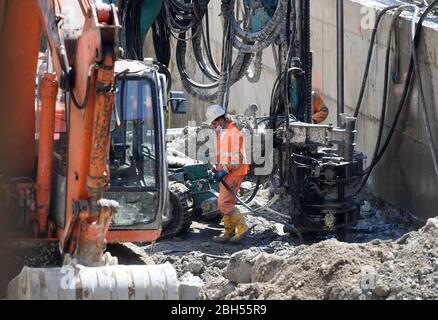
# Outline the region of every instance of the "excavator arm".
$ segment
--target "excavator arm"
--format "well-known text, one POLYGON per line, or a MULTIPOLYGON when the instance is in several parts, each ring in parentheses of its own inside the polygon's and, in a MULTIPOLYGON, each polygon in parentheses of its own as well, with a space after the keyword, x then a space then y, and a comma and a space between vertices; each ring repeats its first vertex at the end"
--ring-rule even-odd
MULTIPOLYGON (((14 298, 37 299, 161 299, 178 297, 176 271, 170 266, 119 266, 116 259, 105 253, 106 241, 155 241, 161 233, 161 217, 167 209, 167 170, 165 158, 163 108, 166 104, 165 81, 154 66, 141 62, 125 61, 129 68, 115 69, 120 64, 118 43, 120 26, 116 6, 98 0, 0 0, 0 65, 3 77, 0 92, 0 112, 5 125, 0 126, 3 151, 0 158, 0 211, 7 219, 0 226, 6 226, 8 239, 18 239, 38 245, 53 241, 58 242, 64 257, 64 266, 57 268, 25 268, 8 284, 8 296, 14 298), (134 194, 147 195, 149 200, 144 219, 129 226, 111 220, 118 208, 119 191, 111 188, 110 169, 111 131, 114 124, 113 114, 118 81, 122 87, 118 101, 122 101, 124 84, 145 89, 138 91, 139 106, 136 118, 121 120, 134 122, 146 135, 144 143, 132 144, 131 148, 149 145, 157 152, 146 167, 154 174, 142 172, 154 182, 149 185, 131 188, 127 181, 120 182, 125 188, 123 196, 134 194), (48 43, 47 66, 36 85, 37 62, 41 45, 48 43), (63 284, 67 276, 71 285, 53 289, 46 284, 63 284), (131 68, 136 64, 142 65, 138 71, 131 68), (114 200, 105 199, 110 193, 114 200)), ((128 205, 123 212, 128 220, 132 214, 128 205)), ((142 210, 147 205, 141 202, 137 209, 142 210)))
POLYGON ((2 73, 10 75, 10 80, 4 82, 0 91, 2 104, 0 111, 3 119, 8 123, 2 127, 1 136, 5 152, 1 153, 1 173, 3 177, 25 177, 36 182, 25 186, 32 190, 23 192, 36 193, 34 204, 28 206, 32 227, 32 236, 38 238, 50 238, 54 228, 63 253, 69 253, 84 265, 100 265, 105 247, 105 237, 113 213, 117 207, 117 202, 102 199, 108 181, 109 170, 107 166, 111 117, 114 104, 114 67, 118 54, 118 34, 120 27, 116 7, 99 1, 83 0, 17 0, 19 1, 0 1, 2 46, 0 54, 2 73), (49 223, 50 200, 52 189, 54 119, 57 100, 58 87, 65 97, 66 139, 66 151, 62 160, 66 165, 65 212, 59 213, 64 216, 64 225, 55 227, 49 223), (39 128, 35 128, 35 81, 38 53, 40 49, 41 35, 45 35, 50 51, 49 63, 52 67, 42 77, 39 90, 40 110, 39 128), (36 162, 34 145, 38 145, 36 162), (18 150, 11 145, 19 146, 18 150))
MULTIPOLYGON (((108 230, 112 215, 117 208, 117 202, 103 199, 103 193, 107 185, 109 172, 107 165, 109 150, 110 125, 114 102, 113 84, 114 80, 114 66, 117 58, 119 22, 115 6, 87 0, 40 0, 39 5, 45 31, 50 48, 54 68, 61 88, 67 95, 66 107, 68 144, 66 158, 67 163, 65 221, 65 228, 57 228, 57 235, 64 253, 69 253, 81 263, 87 265, 99 265, 103 263, 102 259, 105 248, 105 236, 108 230)), ((46 151, 52 148, 40 144, 39 161, 46 156, 49 160, 44 162, 45 169, 49 164, 51 155, 46 151)), ((49 208, 42 214, 38 214, 39 220, 47 220, 49 208)), ((43 116, 40 127, 45 128, 43 116)), ((46 192, 46 204, 49 196, 46 192)))

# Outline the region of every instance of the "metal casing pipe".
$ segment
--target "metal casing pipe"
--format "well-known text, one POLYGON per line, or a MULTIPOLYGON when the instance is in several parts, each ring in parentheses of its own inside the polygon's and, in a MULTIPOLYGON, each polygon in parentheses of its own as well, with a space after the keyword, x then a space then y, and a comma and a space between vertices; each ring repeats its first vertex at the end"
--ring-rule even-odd
POLYGON ((340 115, 344 113, 344 100, 345 102, 344 93, 344 5, 343 0, 337 0, 337 108, 338 126, 340 126, 340 115))

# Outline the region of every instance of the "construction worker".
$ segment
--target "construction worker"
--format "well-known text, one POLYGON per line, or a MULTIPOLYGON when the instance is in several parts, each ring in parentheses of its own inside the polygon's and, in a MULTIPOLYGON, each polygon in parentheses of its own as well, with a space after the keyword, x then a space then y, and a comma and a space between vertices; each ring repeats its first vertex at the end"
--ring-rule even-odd
POLYGON ((318 124, 324 121, 328 117, 329 111, 329 110, 324 103, 322 96, 322 95, 318 89, 316 89, 316 90, 312 92, 313 100, 313 115, 312 117, 313 123, 318 124))
POLYGON ((206 113, 207 121, 211 124, 218 134, 217 145, 217 161, 215 175, 215 179, 220 182, 218 204, 219 209, 223 218, 224 226, 224 234, 212 239, 214 242, 225 243, 223 242, 237 243, 241 241, 250 231, 241 213, 236 207, 236 196, 243 180, 249 169, 249 165, 246 163, 245 148, 242 133, 226 115, 225 109, 219 105, 213 105, 208 108, 206 113))

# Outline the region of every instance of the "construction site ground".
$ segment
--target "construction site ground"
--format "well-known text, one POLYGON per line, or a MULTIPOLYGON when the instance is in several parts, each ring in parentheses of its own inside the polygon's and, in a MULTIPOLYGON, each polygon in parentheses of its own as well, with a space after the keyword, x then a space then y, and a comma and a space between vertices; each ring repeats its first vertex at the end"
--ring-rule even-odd
MULTIPOLYGON (((109 246, 109 251, 118 257, 121 264, 152 263, 158 264, 169 262, 174 266, 180 279, 196 279, 200 285, 199 299, 354 299, 438 299, 438 219, 431 219, 420 228, 421 222, 415 220, 409 214, 377 201, 367 194, 361 197, 368 200, 363 202, 360 220, 354 228, 347 242, 339 242, 333 232, 305 238, 302 244, 296 236, 283 233, 283 225, 246 213, 246 219, 249 226, 253 227, 251 235, 238 245, 213 243, 210 238, 221 233, 223 229, 219 219, 211 222, 193 222, 189 231, 179 237, 161 241, 154 244, 118 244, 109 246)), ((260 202, 266 199, 269 190, 262 190, 258 195, 260 202)), ((287 206, 279 202, 278 206, 286 210, 287 206)))
MULTIPOLYGON (((186 234, 153 243, 141 243, 108 244, 108 251, 119 259, 119 264, 160 264, 168 262, 173 265, 180 280, 194 284, 198 288, 192 298, 208 300, 299 299, 359 299, 366 300, 389 299, 438 299, 438 218, 430 219, 426 222, 417 220, 408 213, 390 206, 375 199, 369 194, 362 194, 358 201, 362 202, 360 219, 345 242, 337 240, 334 232, 305 237, 302 243, 297 236, 283 233, 283 225, 249 213, 245 214, 246 220, 253 232, 239 245, 213 243, 210 239, 224 231, 220 219, 208 222, 194 221, 186 234)), ((16 273, 25 265, 32 267, 52 267, 62 264, 57 245, 54 241, 33 249, 24 257, 16 257, 16 273)), ((269 199, 269 189, 262 189, 256 198, 261 204, 269 199)), ((283 198, 272 207, 285 214, 288 207, 283 198)))

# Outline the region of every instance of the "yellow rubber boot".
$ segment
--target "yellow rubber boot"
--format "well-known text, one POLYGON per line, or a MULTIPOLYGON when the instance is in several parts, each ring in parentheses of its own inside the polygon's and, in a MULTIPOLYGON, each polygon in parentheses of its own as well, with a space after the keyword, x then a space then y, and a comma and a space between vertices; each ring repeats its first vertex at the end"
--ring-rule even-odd
POLYGON ((242 241, 250 232, 251 230, 247 225, 244 218, 238 209, 236 209, 232 214, 231 218, 232 218, 233 223, 236 227, 237 231, 235 235, 230 240, 231 243, 238 243, 242 241))
POLYGON ((223 216, 224 228, 224 234, 220 236, 216 236, 212 238, 212 242, 223 243, 228 242, 235 234, 236 225, 233 222, 231 215, 225 215, 223 216))

